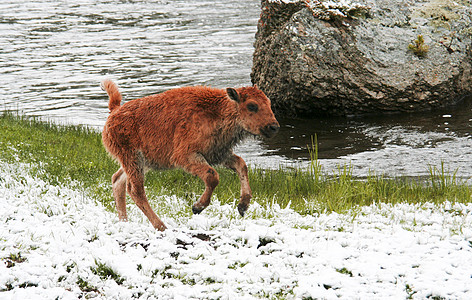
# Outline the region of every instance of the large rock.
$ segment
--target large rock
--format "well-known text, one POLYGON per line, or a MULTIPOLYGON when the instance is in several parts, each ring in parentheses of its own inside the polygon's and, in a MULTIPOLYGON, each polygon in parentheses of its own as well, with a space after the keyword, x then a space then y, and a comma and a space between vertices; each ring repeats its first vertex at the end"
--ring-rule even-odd
POLYGON ((262 0, 262 11, 257 31, 251 78, 272 100, 276 112, 301 116, 312 116, 321 114, 340 115, 351 115, 369 113, 422 111, 454 104, 472 93, 471 60, 472 9, 469 1, 425 0, 361 0, 354 4, 345 0, 322 3, 317 1, 262 0), (427 51, 415 55, 413 44, 419 35, 423 36, 427 51))

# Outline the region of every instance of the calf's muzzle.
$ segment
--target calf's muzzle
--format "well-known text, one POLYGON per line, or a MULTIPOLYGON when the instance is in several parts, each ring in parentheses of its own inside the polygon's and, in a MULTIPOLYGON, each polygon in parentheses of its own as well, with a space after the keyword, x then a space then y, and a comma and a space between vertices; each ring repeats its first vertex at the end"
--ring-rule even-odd
POLYGON ((268 138, 270 138, 276 135, 279 130, 280 126, 279 126, 278 122, 275 122, 270 124, 265 126, 266 127, 261 128, 261 131, 262 135, 268 138))

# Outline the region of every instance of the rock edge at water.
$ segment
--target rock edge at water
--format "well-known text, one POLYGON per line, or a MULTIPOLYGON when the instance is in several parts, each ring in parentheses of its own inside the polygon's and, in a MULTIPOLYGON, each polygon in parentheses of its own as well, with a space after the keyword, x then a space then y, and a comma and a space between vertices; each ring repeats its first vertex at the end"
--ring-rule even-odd
POLYGON ((470 1, 435 0, 431 1, 407 0, 398 1, 380 0, 361 0, 356 3, 336 1, 292 1, 262 0, 262 9, 256 37, 251 78, 271 99, 278 114, 282 113, 308 117, 321 114, 336 115, 350 115, 371 113, 423 111, 453 105, 472 93, 471 71, 472 67, 471 57, 472 11, 470 1), (410 49, 419 35, 423 37, 427 50, 423 58, 410 49))

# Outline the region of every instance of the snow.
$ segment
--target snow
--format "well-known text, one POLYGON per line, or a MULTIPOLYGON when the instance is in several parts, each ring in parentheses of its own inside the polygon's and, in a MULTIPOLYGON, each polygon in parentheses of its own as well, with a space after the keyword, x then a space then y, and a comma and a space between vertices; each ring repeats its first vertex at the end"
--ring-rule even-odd
POLYGON ((333 19, 340 18, 356 18, 351 12, 359 11, 368 12, 370 9, 370 7, 350 0, 336 0, 332 1, 326 0, 269 0, 269 3, 279 3, 286 4, 301 3, 307 5, 311 10, 316 18, 328 21, 333 19))
MULTIPOLYGON (((28 174, 29 165, 0 163, 0 299, 75 299, 82 297, 100 299, 251 299, 255 298, 386 299, 424 298, 469 299, 472 295, 472 206, 450 202, 440 205, 377 204, 341 214, 300 215, 289 208, 263 207, 254 202, 245 218, 238 217, 233 206, 220 204, 216 199, 202 214, 171 218, 161 215, 170 229, 163 233, 155 231, 135 205, 129 205, 130 222, 119 222, 116 215, 86 196, 84 192, 65 186, 53 186, 28 174), (121 281, 99 275, 95 270, 98 264, 104 264, 120 275, 121 281), (19 254, 25 261, 11 262, 8 257, 19 254), (87 282, 89 289, 85 288, 80 282, 87 282)), ((168 197, 168 201, 175 203, 175 209, 181 209, 185 202, 175 197, 168 197)))

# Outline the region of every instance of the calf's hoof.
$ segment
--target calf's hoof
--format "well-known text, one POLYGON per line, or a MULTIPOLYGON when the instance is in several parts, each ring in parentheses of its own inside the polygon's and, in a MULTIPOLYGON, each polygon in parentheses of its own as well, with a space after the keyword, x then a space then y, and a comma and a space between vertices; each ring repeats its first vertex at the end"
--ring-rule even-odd
POLYGON ((243 218, 244 216, 244 215, 248 207, 248 204, 243 203, 239 203, 238 205, 238 209, 239 213, 243 218))
POLYGON ((193 214, 200 214, 204 209, 204 207, 197 207, 194 205, 193 204, 192 209, 193 214))
POLYGON ((168 228, 163 224, 158 225, 156 228, 158 231, 162 231, 161 232, 166 230, 168 228))

